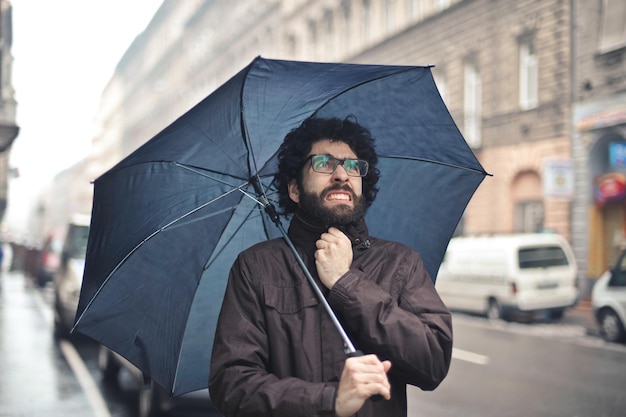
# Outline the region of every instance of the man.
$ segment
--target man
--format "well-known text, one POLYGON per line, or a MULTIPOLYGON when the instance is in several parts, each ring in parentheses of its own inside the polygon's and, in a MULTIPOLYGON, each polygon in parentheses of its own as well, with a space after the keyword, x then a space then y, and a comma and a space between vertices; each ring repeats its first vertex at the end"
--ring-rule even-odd
POLYGON ((232 268, 216 331, 209 382, 210 394, 215 405, 226 416, 377 416, 381 417, 406 416, 406 383, 427 390, 436 389, 449 370, 452 346, 451 316, 437 294, 419 255, 403 245, 369 236, 363 216, 376 195, 379 174, 373 140, 369 131, 350 119, 319 119, 311 118, 286 136, 278 154, 279 172, 275 178, 279 193, 279 203, 285 212, 294 214, 287 233, 354 343, 366 355, 347 358, 342 340, 284 239, 276 239, 260 243, 241 253, 232 268), (383 397, 377 401, 370 400, 374 396, 383 397))

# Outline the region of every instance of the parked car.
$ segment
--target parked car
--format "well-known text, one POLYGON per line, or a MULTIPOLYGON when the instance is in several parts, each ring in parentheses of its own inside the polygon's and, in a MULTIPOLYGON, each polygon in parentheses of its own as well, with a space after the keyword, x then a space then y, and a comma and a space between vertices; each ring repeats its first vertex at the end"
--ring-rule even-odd
POLYGON ((552 233, 536 233, 470 237, 459 237, 451 239, 436 279, 436 289, 449 309, 487 315, 491 319, 509 318, 516 314, 530 316, 547 313, 552 319, 560 319, 567 308, 574 306, 578 301, 579 293, 576 283, 577 266, 570 245, 562 236, 552 233))
POLYGON ((60 264, 53 277, 54 287, 55 334, 61 337, 67 337, 74 323, 82 283, 90 221, 90 216, 77 214, 72 216, 66 228, 61 253, 60 264))
POLYGON ((141 371, 120 355, 101 345, 99 352, 99 367, 102 373, 104 382, 119 387, 119 374, 122 369, 129 373, 139 387, 137 402, 137 409, 138 417, 155 417, 170 413, 181 413, 185 415, 196 415, 206 417, 217 417, 221 416, 210 400, 208 388, 181 395, 173 398, 163 389, 152 381, 145 379, 141 371))
MULTIPOLYGON (((119 372, 123 369, 129 373, 139 388, 137 401, 139 417, 155 417, 163 415, 171 411, 182 412, 186 415, 195 415, 207 417, 219 417, 220 415, 211 403, 208 388, 171 398, 166 391, 153 382, 144 379, 143 373, 120 355, 101 345, 99 353, 99 366, 105 382, 117 385, 119 372)), ((68 337, 73 326, 77 309, 84 270, 87 245, 89 232, 90 216, 82 215, 74 215, 68 225, 62 247, 60 266, 54 275, 55 311, 55 333, 60 337, 68 337)))
POLYGON ((62 237, 57 233, 52 233, 47 236, 40 251, 35 278, 37 286, 44 287, 48 282, 52 282, 55 273, 59 267, 63 242, 62 237))
POLYGON ((626 342, 626 249, 618 259, 615 265, 603 274, 594 285, 592 292, 592 300, 591 300, 594 316, 599 326, 602 337, 609 342, 626 342))

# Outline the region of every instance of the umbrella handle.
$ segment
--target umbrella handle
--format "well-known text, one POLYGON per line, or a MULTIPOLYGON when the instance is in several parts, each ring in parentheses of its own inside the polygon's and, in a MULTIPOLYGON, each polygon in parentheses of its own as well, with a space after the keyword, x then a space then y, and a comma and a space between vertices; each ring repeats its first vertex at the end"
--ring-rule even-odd
POLYGON ((294 254, 306 277, 324 308, 329 315, 332 322, 338 331, 345 345, 346 353, 351 354, 357 351, 354 345, 329 304, 311 274, 291 240, 288 236, 279 219, 277 224, 284 238, 294 254))
MULTIPOLYGON (((282 224, 273 204, 271 204, 263 191, 258 177, 252 181, 259 198, 258 202, 264 209, 271 219, 276 224, 288 245, 295 256, 306 277, 324 308, 329 315, 334 325, 338 331, 345 345, 346 353, 348 357, 357 357, 365 355, 362 351, 357 350, 329 304, 311 274, 299 253, 293 244, 282 224)), ((377 394, 370 397, 370 400, 377 401, 383 399, 383 395, 377 394)))
POLYGON ((257 202, 262 206, 271 219, 277 226, 281 233, 297 260, 320 302, 329 315, 334 325, 338 331, 344 343, 346 349, 346 353, 350 354, 357 351, 331 307, 328 303, 322 292, 312 276, 306 265, 292 242, 282 224, 273 204, 270 203, 264 191, 259 176, 249 179, 253 185, 258 198, 257 202))
MULTIPOLYGON (((348 357, 355 357, 364 356, 364 353, 360 350, 355 350, 355 351, 348 354, 348 357)), ((370 400, 375 402, 380 400, 384 398, 383 396, 379 394, 375 394, 375 395, 369 397, 370 400)))

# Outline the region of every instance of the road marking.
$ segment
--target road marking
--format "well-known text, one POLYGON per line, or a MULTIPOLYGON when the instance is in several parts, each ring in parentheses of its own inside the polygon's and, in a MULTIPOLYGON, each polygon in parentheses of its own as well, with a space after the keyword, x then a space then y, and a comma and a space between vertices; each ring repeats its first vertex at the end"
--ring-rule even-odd
POLYGON ((464 361, 480 365, 486 365, 489 361, 489 357, 475 353, 454 348, 453 347, 452 356, 453 358, 464 361))
POLYGON ((60 340, 60 347, 65 357, 77 378, 79 383, 84 391, 96 417, 112 417, 98 387, 92 377, 82 359, 72 344, 65 340, 60 340))
POLYGON ((54 322, 54 316, 52 311, 50 307, 44 301, 40 291, 35 291, 31 293, 34 294, 34 299, 39 308, 40 312, 42 313, 47 324, 52 326, 54 322))
MULTIPOLYGON (((108 407, 99 389, 84 362, 72 344, 66 340, 59 339, 59 346, 65 358, 76 377, 96 417, 111 417, 108 407)), ((49 306, 45 303, 40 292, 34 291, 35 299, 46 321, 52 326, 54 325, 54 314, 49 306)))
POLYGON ((626 352, 626 345, 618 343, 607 342, 597 335, 590 334, 585 326, 579 324, 553 323, 529 323, 508 322, 501 320, 496 320, 490 321, 484 318, 469 316, 461 313, 454 316, 455 323, 483 329, 519 334, 570 343, 585 347, 622 352, 626 352))

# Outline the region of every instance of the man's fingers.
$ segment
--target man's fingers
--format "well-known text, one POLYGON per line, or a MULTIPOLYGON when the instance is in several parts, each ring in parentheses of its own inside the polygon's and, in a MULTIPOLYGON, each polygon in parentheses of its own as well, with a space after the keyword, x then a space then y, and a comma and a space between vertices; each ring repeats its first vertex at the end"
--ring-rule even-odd
POLYGON ((367 355, 363 356, 356 356, 348 358, 345 362, 344 367, 339 383, 335 405, 336 416, 343 417, 353 416, 363 405, 368 398, 379 395, 388 400, 391 396, 390 391, 390 385, 386 373, 392 365, 387 361, 381 362, 375 355, 367 355))
POLYGON ((375 355, 366 355, 364 356, 350 358, 346 360, 346 370, 353 379, 359 393, 368 397, 378 394, 382 395, 386 399, 390 399, 390 385, 386 374, 392 364, 388 361, 381 362, 375 355))
POLYGON ((339 229, 331 226, 328 230, 320 235, 320 239, 326 241, 330 243, 338 243, 342 241, 350 243, 350 239, 339 229))

